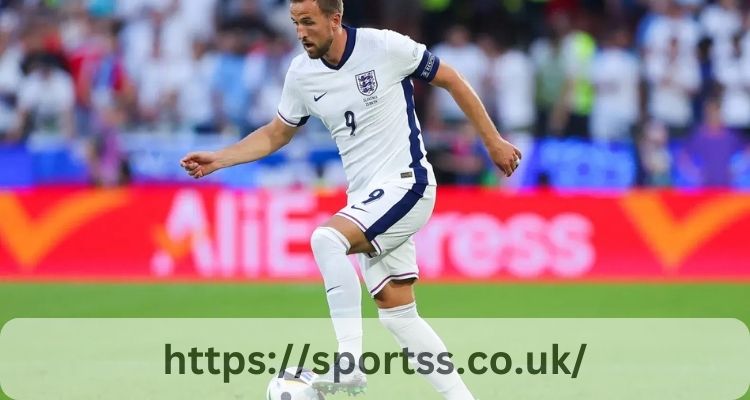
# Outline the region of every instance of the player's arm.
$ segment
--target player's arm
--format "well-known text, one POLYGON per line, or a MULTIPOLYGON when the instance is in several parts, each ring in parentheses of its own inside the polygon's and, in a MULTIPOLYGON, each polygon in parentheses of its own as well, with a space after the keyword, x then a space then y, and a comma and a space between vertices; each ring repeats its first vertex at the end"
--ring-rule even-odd
POLYGON ((506 140, 502 138, 489 116, 484 106, 476 93, 467 81, 456 70, 446 63, 441 62, 434 78, 431 83, 436 86, 446 89, 452 96, 478 132, 493 161, 507 176, 511 176, 517 165, 516 161, 521 159, 522 155, 520 151, 506 140))
POLYGON ((189 175, 197 179, 206 176, 219 169, 250 162, 256 161, 273 153, 289 143, 299 128, 291 126, 281 121, 277 115, 272 121, 236 143, 218 151, 210 152, 205 151, 189 153, 180 161, 180 165, 187 171, 189 175))

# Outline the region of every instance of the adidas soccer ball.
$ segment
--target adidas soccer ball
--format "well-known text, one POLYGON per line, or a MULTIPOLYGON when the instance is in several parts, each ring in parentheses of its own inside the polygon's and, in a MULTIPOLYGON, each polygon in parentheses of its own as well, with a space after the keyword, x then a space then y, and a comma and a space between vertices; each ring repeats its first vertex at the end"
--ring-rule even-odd
POLYGON ((267 391, 267 400, 325 400, 324 396, 311 386, 312 381, 317 375, 311 371, 303 368, 301 373, 296 378, 298 367, 291 367, 286 369, 281 377, 277 375, 270 381, 267 391))

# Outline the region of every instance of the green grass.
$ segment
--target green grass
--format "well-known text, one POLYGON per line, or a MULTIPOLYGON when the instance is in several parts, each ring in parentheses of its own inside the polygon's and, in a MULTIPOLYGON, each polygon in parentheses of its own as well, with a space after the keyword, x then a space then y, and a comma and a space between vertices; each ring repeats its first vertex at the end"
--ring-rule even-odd
MULTIPOLYGON (((470 284, 454 285, 418 284, 417 297, 421 315, 428 317, 731 317, 740 319, 750 326, 750 284, 470 284)), ((317 284, 45 284, 0 283, 0 323, 19 317, 328 317, 322 285, 317 284)), ((363 298, 365 317, 376 317, 375 305, 367 298, 363 298)))
MULTIPOLYGON (((456 285, 418 284, 417 297, 421 315, 428 317, 727 317, 738 318, 750 326, 750 284, 466 284, 456 285)), ((316 284, 57 284, 0 283, 0 325, 13 318, 22 317, 328 317, 322 285, 316 284)), ((365 317, 376 317, 375 305, 367 298, 363 298, 365 317)))

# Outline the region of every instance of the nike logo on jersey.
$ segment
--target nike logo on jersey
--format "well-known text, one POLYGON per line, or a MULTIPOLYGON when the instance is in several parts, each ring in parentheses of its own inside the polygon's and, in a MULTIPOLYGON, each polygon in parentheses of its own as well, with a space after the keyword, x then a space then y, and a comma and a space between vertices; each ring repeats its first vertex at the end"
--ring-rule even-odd
POLYGON ((352 205, 351 208, 357 210, 365 212, 369 212, 367 210, 360 208, 355 205, 352 205))
POLYGON ((321 99, 326 95, 327 95, 327 92, 323 93, 322 95, 318 96, 314 96, 314 101, 317 102, 321 99))

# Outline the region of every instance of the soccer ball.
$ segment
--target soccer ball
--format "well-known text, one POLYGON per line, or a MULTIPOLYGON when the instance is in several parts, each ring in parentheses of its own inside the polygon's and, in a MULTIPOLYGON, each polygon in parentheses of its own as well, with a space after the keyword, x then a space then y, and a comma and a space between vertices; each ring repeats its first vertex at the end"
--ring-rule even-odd
POLYGON ((267 391, 267 400, 325 400, 324 396, 311 386, 312 381, 317 375, 313 372, 303 368, 298 377, 295 377, 298 371, 298 367, 291 367, 286 369, 281 377, 277 375, 270 381, 267 391))

